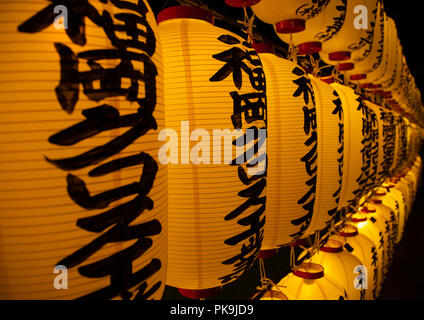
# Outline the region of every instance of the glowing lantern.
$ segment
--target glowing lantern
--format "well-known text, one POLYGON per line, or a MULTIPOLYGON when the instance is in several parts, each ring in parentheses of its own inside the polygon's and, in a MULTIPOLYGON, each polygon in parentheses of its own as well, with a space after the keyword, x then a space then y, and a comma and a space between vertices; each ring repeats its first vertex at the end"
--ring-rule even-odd
POLYGON ((377 278, 377 297, 380 293, 384 279, 384 275, 386 256, 385 258, 386 250, 386 246, 384 234, 379 229, 375 223, 375 219, 372 218, 368 219, 365 213, 356 213, 352 215, 350 223, 358 229, 358 233, 363 235, 369 238, 373 243, 377 250, 377 255, 379 263, 377 278))
POLYGON ((343 250, 343 244, 336 240, 328 240, 325 245, 320 248, 320 250, 311 257, 310 261, 320 265, 325 269, 325 274, 336 280, 346 291, 349 300, 363 300, 365 297, 365 288, 364 283, 357 283, 357 275, 354 270, 361 268, 363 263, 356 257, 348 252, 343 250))
POLYGON ((171 134, 165 147, 164 161, 168 161, 168 176, 169 194, 168 199, 169 243, 167 284, 178 288, 183 295, 193 298, 204 298, 217 292, 221 286, 237 279, 253 264, 261 247, 265 220, 266 118, 266 103, 264 74, 259 57, 249 44, 237 35, 213 26, 211 12, 195 7, 170 7, 158 14, 159 33, 163 48, 166 119, 166 125, 171 134), (215 136, 212 160, 210 156, 210 134, 215 136), (178 155, 178 146, 181 146, 181 156, 173 158, 173 151, 178 155), (250 153, 255 143, 259 144, 257 151, 250 153), (237 155, 232 154, 237 145, 237 155), (180 132, 181 144, 176 132, 180 132), (177 150, 173 149, 176 141, 177 150))
POLYGON ((378 142, 378 155, 377 170, 374 182, 374 186, 380 185, 391 174, 390 170, 393 164, 395 156, 396 132, 395 118, 392 112, 368 101, 363 101, 370 109, 374 111, 375 117, 374 121, 378 121, 378 130, 374 130, 374 137, 378 142))
POLYGON ((396 183, 386 182, 381 185, 386 191, 388 196, 395 200, 399 206, 399 214, 398 229, 398 233, 396 243, 400 241, 403 235, 405 225, 407 218, 409 207, 408 202, 409 204, 409 186, 406 186, 399 183, 395 184, 396 183))
POLYGON ((351 53, 351 59, 354 64, 354 69, 347 71, 346 74, 350 76, 350 80, 365 84, 369 83, 366 75, 378 68, 381 62, 383 54, 384 36, 384 29, 386 17, 381 1, 379 1, 378 5, 376 21, 373 31, 371 46, 366 44, 365 44, 363 48, 351 53))
POLYGON ((316 190, 317 155, 317 130, 316 99, 311 81, 300 67, 290 61, 282 59, 269 52, 272 48, 264 44, 255 44, 255 48, 259 53, 267 79, 267 117, 268 131, 273 133, 267 138, 268 169, 267 190, 267 221, 265 227, 262 249, 267 250, 292 242, 301 236, 309 226, 311 221, 316 190))
POLYGON ((275 24, 276 30, 279 33, 294 33, 302 31, 305 29, 305 20, 313 17, 326 7, 330 0, 322 0, 318 1, 314 0, 285 0, 284 2, 273 0, 261 0, 259 3, 251 7, 255 15, 261 20, 269 24, 275 24))
POLYGON ((384 277, 388 272, 388 269, 391 263, 393 257, 394 251, 395 240, 397 237, 397 229, 396 216, 393 210, 377 201, 375 202, 371 200, 363 206, 359 208, 359 212, 366 214, 367 218, 373 222, 382 233, 384 237, 384 248, 385 252, 384 257, 384 268, 383 273, 384 277))
POLYGON ((281 287, 284 294, 290 300, 344 300, 348 298, 346 292, 336 280, 325 274, 324 269, 321 265, 309 262, 305 262, 300 265, 295 267, 294 270, 281 280, 278 284, 281 287))
POLYGON ((365 179, 359 179, 362 174, 365 161, 363 154, 364 145, 363 144, 364 138, 362 129, 364 116, 361 110, 362 104, 357 96, 352 89, 337 83, 330 84, 335 90, 339 96, 343 106, 344 118, 345 119, 343 129, 344 133, 343 138, 343 167, 347 167, 349 170, 343 170, 342 183, 342 187, 340 192, 339 209, 352 204, 361 197, 364 192, 365 179))
MULTIPOLYGON (((367 41, 366 40, 372 38, 373 27, 377 5, 377 0, 347 0, 346 15, 343 25, 337 33, 327 41, 323 43, 320 55, 324 62, 330 64, 334 64, 340 61, 345 61, 351 59, 351 53, 364 47, 367 41)), ((349 69, 353 69, 353 64, 349 69)))
MULTIPOLYGON (((330 1, 326 8, 312 18, 305 21, 305 30, 292 34, 277 33, 281 40, 287 43, 291 43, 296 46, 298 54, 311 54, 321 51, 322 43, 328 40, 338 32, 342 26, 346 15, 346 0, 336 0, 334 1, 330 1)), ((275 24, 274 27, 276 29, 275 24)))
POLYGON ((8 48, 0 53, 3 66, 2 82, 8 86, 0 94, 3 116, 9 120, 3 123, 0 144, 8 151, 0 156, 4 166, 0 173, 3 187, 0 191, 0 217, 2 250, 0 254, 0 269, 7 279, 1 280, 0 299, 103 299, 112 298, 161 299, 164 288, 167 264, 167 169, 157 161, 158 133, 164 126, 161 47, 157 39, 156 21, 147 1, 125 1, 123 6, 98 1, 65 7, 38 1, 0 2, 1 40, 8 48), (134 24, 121 24, 126 19, 140 21, 140 29, 134 24), (59 14, 53 23, 53 10, 59 14))
POLYGON ((344 122, 344 116, 343 105, 338 93, 334 88, 322 81, 312 77, 310 77, 312 85, 314 90, 316 103, 317 149, 317 177, 316 194, 312 218, 309 226, 305 233, 310 234, 322 229, 328 226, 334 217, 339 205, 342 180, 344 157, 343 151, 344 145, 344 134, 343 130, 344 122))
POLYGON ((377 82, 381 82, 383 78, 385 81, 389 75, 388 70, 389 64, 394 63, 393 51, 396 52, 397 38, 396 28, 393 20, 386 16, 384 21, 383 42, 383 50, 381 54, 381 58, 377 57, 375 64, 377 67, 371 69, 375 69, 374 70, 367 72, 366 82, 372 83, 377 82))
POLYGON ((377 247, 374 244, 368 237, 358 233, 358 228, 350 224, 347 224, 340 229, 337 234, 331 236, 328 240, 335 240, 341 242, 345 250, 357 257, 361 261, 362 261, 365 267, 364 287, 366 287, 365 296, 365 300, 375 300, 378 296, 378 287, 377 283, 378 271, 380 264, 378 257, 377 247))

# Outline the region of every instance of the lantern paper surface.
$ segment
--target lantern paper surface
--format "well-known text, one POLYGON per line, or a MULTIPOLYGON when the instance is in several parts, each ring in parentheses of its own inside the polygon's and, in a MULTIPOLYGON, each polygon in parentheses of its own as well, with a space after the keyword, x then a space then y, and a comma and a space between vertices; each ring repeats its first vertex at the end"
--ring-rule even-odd
POLYGON ((335 63, 329 54, 340 52, 346 52, 350 53, 360 49, 367 43, 367 39, 371 39, 371 34, 373 30, 373 24, 375 23, 377 3, 377 0, 348 0, 346 8, 346 15, 342 26, 336 34, 327 41, 323 43, 321 57, 326 63, 333 64, 335 63), (359 22, 365 25, 365 20, 357 16, 363 13, 364 8, 368 18, 366 22, 367 23, 366 28, 363 27, 357 28, 359 22), (362 10, 361 12, 355 13, 355 8, 359 6, 362 10))
POLYGON ((351 224, 347 224, 336 234, 331 236, 329 239, 339 241, 343 244, 344 249, 358 258, 364 265, 366 269, 366 276, 364 280, 366 288, 365 293, 365 300, 375 300, 378 296, 378 289, 377 281, 379 265, 380 261, 378 259, 377 248, 369 238, 357 232, 357 228, 351 224))
POLYGON ((163 68, 155 18, 146 1, 126 1, 122 6, 96 1, 67 7, 69 18, 79 22, 78 28, 56 29, 52 18, 54 3, 41 1, 9 1, 0 3, 1 53, 2 72, 0 97, 3 112, 0 136, 1 154, 0 226, 1 230, 0 277, 0 299, 65 299, 82 298, 91 299, 121 298, 161 299, 165 283, 167 262, 167 169, 157 161, 158 133, 164 125, 163 90, 163 68), (138 29, 131 24, 122 24, 123 18, 141 21, 138 29), (139 36, 130 39, 126 36, 138 32, 139 36))
POLYGON ((342 183, 342 187, 340 192, 339 209, 347 206, 353 203, 355 199, 360 197, 363 191, 364 179, 360 179, 364 166, 363 147, 364 138, 362 129, 363 123, 363 116, 361 110, 361 103, 358 96, 354 92, 352 89, 337 83, 332 83, 331 85, 338 94, 342 103, 344 114, 344 126, 343 167, 349 170, 343 170, 342 183))
POLYGON ((319 272, 323 272, 324 274, 320 277, 316 279, 311 279, 303 278, 292 273, 290 273, 278 283, 282 288, 283 293, 287 296, 288 300, 344 300, 348 298, 346 291, 336 280, 325 274, 324 268, 318 264, 306 262, 294 268, 308 275, 312 274, 312 278, 319 272))
POLYGON ((235 280, 251 266, 261 248, 265 220, 266 128, 266 108, 265 81, 260 59, 250 45, 235 34, 213 26, 210 22, 198 19, 174 18, 159 22, 160 38, 162 42, 165 74, 166 127, 174 130, 181 139, 177 146, 182 151, 176 162, 168 164, 169 190, 168 204, 169 210, 169 244, 167 285, 192 290, 198 290, 218 287, 235 280), (242 150, 241 155, 226 157, 225 142, 218 144, 212 160, 212 150, 201 149, 201 143, 212 137, 214 130, 222 130, 224 139, 229 141, 230 150, 234 151, 233 140, 242 150), (247 129, 255 127, 262 130, 258 137, 248 135, 247 129), (255 143, 259 144, 257 153, 249 157, 247 151, 255 143), (257 164, 253 167, 247 166, 247 162, 252 163, 256 160, 257 164), (221 151, 220 157, 216 159, 216 150, 221 151), (231 134, 237 130, 240 135, 235 137, 231 134), (247 106, 245 98, 251 101, 247 106), (194 129, 200 132, 196 137, 194 129))
POLYGON ((270 53, 262 53, 260 55, 267 78, 268 124, 269 137, 267 141, 268 167, 267 192, 267 202, 266 206, 267 218, 264 234, 263 249, 271 249, 291 242, 302 235, 309 226, 311 221, 315 200, 318 145, 317 138, 316 100, 312 84, 303 69, 291 62, 280 58, 270 53))
POLYGON ((342 186, 342 181, 344 158, 343 150, 344 148, 344 115, 342 102, 337 92, 334 88, 322 81, 310 76, 315 95, 316 105, 317 147, 317 177, 316 194, 314 206, 314 210, 310 225, 305 234, 310 234, 329 226, 331 221, 337 211, 340 199, 340 194, 342 186))
POLYGON ((362 288, 360 284, 354 283, 357 276, 355 269, 360 267, 363 263, 356 257, 348 252, 343 250, 341 242, 334 240, 328 240, 326 244, 317 252, 311 257, 310 261, 322 265, 325 271, 325 274, 336 280, 346 291, 349 300, 361 300, 365 299, 365 288, 362 288))

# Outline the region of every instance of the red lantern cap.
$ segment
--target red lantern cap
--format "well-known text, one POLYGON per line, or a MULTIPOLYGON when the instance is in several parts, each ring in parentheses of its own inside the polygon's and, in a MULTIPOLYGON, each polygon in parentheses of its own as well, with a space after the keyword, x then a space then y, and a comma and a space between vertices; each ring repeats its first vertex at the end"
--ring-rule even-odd
POLYGON ((335 52, 329 53, 329 60, 332 61, 342 61, 349 60, 351 57, 351 53, 348 51, 338 51, 340 52, 335 52))
POLYGON ((372 203, 377 204, 382 204, 382 200, 380 199, 378 199, 373 197, 370 199, 372 203))
POLYGON ((359 85, 361 86, 359 87, 364 88, 370 88, 372 85, 372 83, 363 83, 359 85))
POLYGON ((228 6, 235 7, 239 8, 252 6, 255 5, 261 1, 262 0, 225 0, 225 2, 228 6))
POLYGON ((320 52, 322 48, 322 46, 321 42, 315 41, 310 41, 312 42, 308 42, 302 43, 297 46, 298 52, 298 54, 303 55, 309 55, 320 52))
POLYGON ((382 85, 380 84, 370 84, 372 85, 368 88, 373 89, 378 89, 382 88, 382 85))
POLYGON ((353 70, 354 68, 354 64, 352 63, 341 63, 338 65, 338 69, 341 71, 346 71, 353 70))
POLYGON ((260 259, 264 259, 273 257, 273 256, 277 255, 277 249, 270 249, 266 250, 260 250, 258 254, 258 258, 260 259))
POLYGON ((307 243, 307 239, 305 238, 301 238, 303 239, 298 239, 291 243, 290 242, 290 247, 294 247, 306 245, 307 243))
POLYGON ((328 76, 330 77, 322 77, 319 79, 329 84, 334 83, 334 77, 332 76, 328 76))
POLYGON ((328 240, 326 244, 322 247, 319 250, 327 253, 338 253, 343 251, 343 247, 342 243, 336 240, 328 240))
POLYGON ((301 19, 287 19, 289 20, 284 20, 276 23, 275 25, 277 33, 286 34, 291 33, 295 33, 300 32, 305 30, 305 20, 301 19))
POLYGON ((374 207, 368 206, 367 205, 363 206, 361 209, 360 207, 360 212, 363 213, 374 213, 376 212, 376 208, 374 207))
POLYGON ((354 81, 366 79, 367 75, 365 74, 354 74, 356 75, 351 75, 350 78, 351 81, 354 81))
POLYGON ((359 222, 363 222, 367 221, 368 218, 364 215, 354 214, 353 216, 352 214, 351 222, 357 223, 359 222))
POLYGON ((344 227, 339 231, 339 235, 343 237, 353 237, 358 235, 358 231, 357 227, 354 226, 349 224, 344 227))
POLYGON ((254 48, 257 53, 273 53, 274 51, 274 46, 272 43, 268 43, 252 42, 252 44, 253 50, 254 48))
POLYGON ((324 269, 321 265, 313 263, 308 262, 304 262, 298 266, 297 265, 293 271, 293 274, 301 278, 306 279, 318 279, 323 277, 324 275, 324 269))
POLYGON ((194 299, 203 299, 210 298, 216 295, 220 292, 221 288, 222 287, 214 287, 216 288, 200 289, 201 290, 186 289, 178 288, 179 293, 183 296, 187 298, 194 299))
POLYGON ((374 195, 379 196, 383 196, 387 194, 387 192, 383 189, 380 188, 376 190, 374 194, 374 195))
POLYGON ((157 19, 158 24, 164 21, 172 19, 179 19, 188 18, 201 20, 206 21, 212 24, 214 23, 214 18, 212 13, 207 10, 198 7, 192 6, 173 6, 163 10, 158 14, 157 19))

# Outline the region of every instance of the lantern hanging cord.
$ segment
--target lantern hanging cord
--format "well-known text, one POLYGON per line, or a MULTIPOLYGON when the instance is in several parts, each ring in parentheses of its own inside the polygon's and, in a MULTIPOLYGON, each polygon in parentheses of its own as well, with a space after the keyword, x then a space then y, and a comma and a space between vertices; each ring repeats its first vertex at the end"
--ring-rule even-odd
POLYGON ((267 278, 266 273, 264 262, 262 258, 259 259, 260 279, 261 285, 256 287, 257 290, 262 291, 268 291, 272 288, 277 286, 276 285, 271 279, 267 278))

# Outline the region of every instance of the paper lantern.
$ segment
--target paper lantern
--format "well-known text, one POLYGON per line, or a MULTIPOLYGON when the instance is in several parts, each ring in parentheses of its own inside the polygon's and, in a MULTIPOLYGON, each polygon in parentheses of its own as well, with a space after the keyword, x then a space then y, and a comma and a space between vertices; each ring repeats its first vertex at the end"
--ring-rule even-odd
POLYGON ((391 173, 390 170, 393 164, 395 155, 396 131, 395 120, 394 114, 390 111, 368 101, 363 101, 370 109, 374 111, 375 117, 374 122, 378 122, 377 130, 374 130, 374 138, 378 149, 377 154, 378 152, 377 170, 374 182, 374 186, 380 185, 383 181, 387 179, 391 173))
POLYGON ((59 9, 52 2, 29 1, 1 2, 0 9, 1 41, 6 45, 0 54, 3 65, 2 81, 8 87, 0 93, 4 121, 0 135, 0 143, 7 152, 2 153, 0 179, 3 183, 0 193, 0 210, 1 238, 0 268, 3 277, 0 284, 0 299, 105 299, 110 298, 161 299, 165 283, 167 262, 167 170, 157 159, 159 131, 164 127, 161 47, 157 37, 156 20, 146 1, 133 0, 120 5, 109 2, 93 1, 67 6, 67 14, 62 7, 54 22, 53 10, 59 9), (130 21, 140 21, 137 26, 130 21))
POLYGON ((320 55, 324 62, 330 64, 334 64, 339 61, 345 61, 351 59, 351 52, 361 49, 369 40, 373 31, 373 27, 375 23, 377 4, 377 0, 347 0, 346 14, 343 25, 337 33, 327 41, 323 43, 320 55), (361 9, 358 12, 357 9, 361 9))
POLYGON ((405 207, 403 199, 398 197, 395 193, 388 193, 385 188, 377 188, 370 200, 371 203, 379 205, 380 204, 385 206, 391 209, 395 214, 393 223, 394 225, 394 244, 398 243, 401 235, 399 234, 400 230, 403 230, 404 219, 405 215, 405 207))
POLYGON ((317 178, 315 202, 311 222, 305 233, 308 235, 325 228, 330 225, 331 220, 335 217, 339 204, 342 185, 342 181, 344 158, 344 114, 343 105, 338 93, 334 88, 322 81, 310 76, 315 95, 316 105, 317 135, 317 178))
POLYGON ((367 218, 373 222, 382 233, 384 237, 384 248, 385 252, 384 257, 384 268, 383 272, 384 276, 388 273, 388 269, 390 265, 393 258, 395 241, 397 237, 397 223, 395 213, 392 209, 378 202, 379 201, 375 202, 371 200, 363 206, 359 208, 359 212, 366 214, 367 218))
POLYGON ((284 2, 273 0, 262 0, 257 4, 252 6, 251 8, 256 16, 261 20, 269 24, 274 24, 278 33, 294 33, 302 31, 305 29, 305 20, 313 17, 326 7, 330 1, 328 0, 322 0, 318 1, 314 0, 285 0, 284 2))
POLYGON ((159 33, 163 48, 166 120, 166 125, 171 133, 165 148, 168 153, 168 195, 169 243, 167 284, 180 289, 180 293, 189 297, 203 298, 215 292, 221 286, 237 279, 253 264, 261 247, 265 218, 266 152, 266 105, 265 80, 261 62, 255 51, 245 40, 230 32, 216 27, 211 23, 212 17, 208 11, 192 7, 170 7, 158 14, 159 33), (209 145, 211 135, 216 137, 213 148, 205 149, 204 144, 209 145), (175 150, 172 140, 181 136, 181 141, 175 150), (181 154, 175 158, 171 155, 175 152, 177 156, 180 148, 181 154), (250 155, 252 148, 257 150, 250 155), (233 153, 237 146, 237 154, 233 153))
POLYGON ((366 75, 378 68, 381 62, 383 56, 384 34, 384 29, 386 18, 387 20, 381 1, 378 2, 376 21, 373 29, 371 47, 369 44, 365 44, 362 49, 359 49, 351 53, 351 59, 354 64, 354 69, 346 71, 346 74, 350 76, 350 80, 353 80, 363 84, 370 83, 366 75))
POLYGON ((369 238, 359 233, 357 227, 350 224, 346 224, 336 234, 331 236, 328 240, 335 240, 342 243, 344 249, 358 258, 364 264, 366 273, 364 280, 366 288, 365 293, 365 300, 375 300, 378 296, 378 270, 381 262, 378 259, 378 255, 377 248, 369 238))
POLYGON ((393 64, 395 62, 395 58, 392 54, 394 50, 396 53, 397 37, 396 28, 393 19, 386 16, 384 22, 383 41, 382 54, 381 59, 377 58, 375 62, 376 67, 370 68, 374 70, 366 72, 367 77, 365 81, 369 83, 380 82, 385 81, 389 75, 388 70, 389 64, 393 64))
POLYGON ((340 193, 339 208, 340 209, 349 205, 355 206, 355 202, 363 195, 365 186, 367 181, 366 176, 362 173, 366 171, 364 154, 365 132, 361 129, 366 120, 361 110, 368 107, 363 105, 352 89, 337 83, 330 84, 338 94, 342 103, 344 113, 343 140, 344 138, 343 155, 343 167, 350 168, 347 170, 343 170, 342 181, 342 185, 340 193))
POLYGON ((268 165, 267 172, 267 221, 265 227, 262 249, 267 250, 289 243, 302 236, 310 224, 314 207, 317 179, 318 155, 316 100, 312 84, 303 69, 290 61, 282 59, 269 52, 269 46, 256 44, 257 49, 267 78, 268 130, 270 134, 267 140, 268 165))
POLYGON ((376 224, 374 219, 368 219, 366 215, 358 212, 353 214, 350 221, 352 225, 358 228, 358 233, 363 235, 369 238, 373 243, 377 250, 377 255, 379 263, 377 278, 377 291, 376 296, 378 297, 380 294, 382 286, 384 279, 384 275, 386 256, 386 245, 384 236, 383 231, 380 231, 376 224))
POLYGON ((328 240, 325 245, 320 248, 320 250, 313 255, 310 260, 312 262, 320 265, 325 269, 325 274, 336 280, 346 291, 349 300, 361 300, 365 299, 365 288, 364 283, 357 283, 357 275, 354 270, 361 268, 363 264, 358 258, 348 252, 343 250, 343 244, 336 240, 328 240))
MULTIPOLYGON (((347 2, 344 0, 335 0, 330 2, 320 13, 305 21, 305 30, 292 34, 277 33, 281 40, 289 44, 293 44, 296 46, 298 54, 312 54, 321 51, 322 43, 328 40, 338 32, 342 26, 346 15, 347 2)), ((275 24, 273 29, 276 29, 275 24)))
POLYGON ((387 192, 388 196, 396 200, 399 205, 399 213, 398 234, 396 242, 397 244, 403 236, 403 234, 408 214, 409 207, 408 202, 409 204, 409 186, 387 182, 386 182, 381 185, 387 192))
POLYGON ((324 269, 321 265, 309 262, 304 262, 298 266, 294 267, 293 271, 286 276, 278 283, 284 295, 287 296, 288 300, 343 300, 348 299, 347 293, 336 280, 325 274, 324 269))

